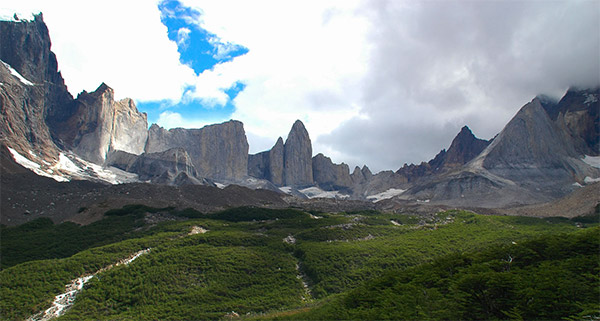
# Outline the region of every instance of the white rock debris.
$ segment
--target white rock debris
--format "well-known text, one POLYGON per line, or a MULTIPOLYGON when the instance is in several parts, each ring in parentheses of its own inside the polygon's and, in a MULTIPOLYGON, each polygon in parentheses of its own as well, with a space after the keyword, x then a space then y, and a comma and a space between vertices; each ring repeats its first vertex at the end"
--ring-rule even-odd
POLYGON ((126 258, 116 263, 99 270, 92 274, 83 276, 73 280, 69 284, 65 285, 65 292, 56 296, 53 301, 51 307, 27 319, 29 321, 47 321, 58 317, 64 314, 74 303, 77 295, 82 291, 85 284, 99 273, 109 270, 114 267, 121 265, 128 265, 142 255, 147 253, 152 249, 148 248, 137 252, 126 258))
POLYGON ((191 230, 188 234, 188 235, 203 234, 209 231, 209 230, 202 228, 204 227, 197 226, 193 226, 191 230))

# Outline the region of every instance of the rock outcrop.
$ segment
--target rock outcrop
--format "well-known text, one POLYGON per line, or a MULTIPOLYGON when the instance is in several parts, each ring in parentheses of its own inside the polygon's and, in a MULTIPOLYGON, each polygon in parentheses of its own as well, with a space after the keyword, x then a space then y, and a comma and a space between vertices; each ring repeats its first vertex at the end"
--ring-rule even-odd
POLYGON ((110 153, 106 161, 106 166, 112 166, 133 173, 138 174, 140 180, 147 181, 158 184, 173 185, 185 185, 189 184, 200 185, 211 185, 213 184, 198 177, 197 172, 188 153, 182 148, 173 148, 162 152, 152 153, 144 153, 140 155, 133 154, 123 151, 117 150, 110 153))
POLYGON ((357 185, 362 184, 368 181, 372 176, 373 175, 369 168, 365 165, 363 165, 362 169, 357 166, 355 168, 351 175, 350 174, 351 178, 353 185, 357 185))
POLYGON ((312 159, 313 178, 315 183, 322 189, 328 191, 339 190, 344 191, 348 191, 352 188, 353 184, 352 178, 350 176, 348 164, 334 164, 331 159, 325 156, 321 152, 314 157, 312 159))
POLYGON ((578 153, 590 155, 600 155, 600 88, 581 90, 571 88, 558 103, 552 104, 553 103, 542 104, 551 119, 568 137, 578 153))
POLYGON ((312 145, 307 131, 303 123, 298 119, 293 125, 284 145, 284 154, 283 163, 284 165, 283 180, 284 185, 289 186, 309 186, 313 184, 312 155, 312 145))
POLYGON ((283 172, 284 144, 282 139, 280 136, 271 150, 252 155, 249 155, 248 162, 248 175, 261 179, 265 179, 278 186, 283 186, 283 172))
POLYGON ((242 122, 232 120, 221 124, 206 126, 200 129, 188 129, 178 128, 167 130, 155 124, 150 127, 145 148, 145 153, 152 153, 161 152, 173 148, 182 148, 187 151, 200 177, 225 180, 240 180, 247 176, 248 170, 248 144, 242 122))
POLYGON ((86 160, 102 165, 111 150, 120 150, 138 155, 143 153, 148 134, 146 114, 138 112, 134 102, 130 99, 115 101, 113 89, 103 83, 92 93, 83 92, 79 94, 75 102, 75 107, 70 116, 61 121, 55 123, 54 136, 67 148, 72 150, 86 160))
POLYGON ((481 153, 490 143, 490 141, 485 140, 475 137, 470 129, 465 125, 453 140, 441 161, 434 161, 432 164, 435 171, 443 171, 461 167, 481 153))
POLYGON ((313 174, 312 147, 311 141, 308 132, 301 121, 297 120, 293 125, 284 144, 281 136, 271 150, 259 153, 254 155, 250 155, 248 162, 248 174, 259 179, 265 179, 277 186, 307 187, 314 184, 313 174))

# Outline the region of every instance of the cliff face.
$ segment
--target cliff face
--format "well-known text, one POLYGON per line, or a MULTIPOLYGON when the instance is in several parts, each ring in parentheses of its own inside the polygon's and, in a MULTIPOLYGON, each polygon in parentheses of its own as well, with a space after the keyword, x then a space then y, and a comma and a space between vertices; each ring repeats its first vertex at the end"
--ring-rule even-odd
POLYGON ((62 77, 58 69, 56 57, 50 50, 51 44, 47 28, 41 14, 34 17, 34 21, 0 21, 0 86, 0 136, 6 143, 22 155, 29 155, 30 150, 46 161, 53 162, 58 154, 58 150, 53 141, 45 117, 55 109, 72 104, 72 98, 67 90, 62 77))
POLYGON ((578 153, 590 155, 600 155, 600 88, 581 90, 571 88, 557 104, 553 104, 543 105, 550 117, 554 122, 567 136, 578 153))
POLYGON ((145 148, 146 153, 161 152, 173 148, 181 148, 186 149, 200 177, 230 180, 240 180, 247 176, 248 168, 248 144, 242 122, 232 120, 221 124, 211 125, 198 129, 186 129, 178 128, 167 130, 155 124, 150 127, 145 148))
POLYGON ((284 145, 284 157, 283 161, 284 167, 284 171, 283 175, 284 185, 291 186, 308 186, 313 184, 312 157, 312 147, 310 138, 306 129, 301 121, 297 120, 293 125, 284 145))
POLYGON ((348 190, 352 188, 353 184, 352 178, 350 176, 348 164, 334 164, 331 159, 320 153, 312 158, 313 178, 315 183, 324 190, 348 190))
POLYGON ((109 152, 113 150, 120 150, 138 155, 143 152, 148 134, 147 129, 147 117, 145 113, 139 113, 132 99, 124 99, 120 101, 114 101, 114 91, 105 84, 101 84, 96 91, 91 93, 83 92, 79 94, 75 102, 75 107, 72 114, 61 122, 57 122, 54 135, 66 147, 72 150, 84 159, 100 164, 104 163, 109 152))

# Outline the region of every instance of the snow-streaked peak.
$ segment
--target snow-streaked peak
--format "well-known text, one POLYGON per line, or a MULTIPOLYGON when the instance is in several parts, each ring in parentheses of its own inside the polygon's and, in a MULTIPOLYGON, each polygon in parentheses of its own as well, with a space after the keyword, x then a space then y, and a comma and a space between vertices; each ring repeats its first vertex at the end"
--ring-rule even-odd
POLYGON ((14 76, 20 81, 24 84, 30 86, 34 86, 34 83, 33 83, 25 78, 11 66, 7 63, 1 60, 0 61, 11 73, 14 76))

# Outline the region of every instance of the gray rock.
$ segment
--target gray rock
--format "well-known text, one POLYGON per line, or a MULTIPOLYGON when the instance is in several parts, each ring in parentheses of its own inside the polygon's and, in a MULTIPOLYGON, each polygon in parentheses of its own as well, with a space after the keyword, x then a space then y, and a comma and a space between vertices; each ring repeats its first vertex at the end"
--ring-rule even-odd
POLYGON ((281 137, 279 137, 276 143, 273 147, 268 153, 268 157, 269 161, 268 166, 268 174, 266 179, 270 181, 277 186, 282 186, 284 183, 284 145, 283 141, 281 137))
POLYGON ((188 184, 201 185, 207 184, 197 177, 197 172, 187 152, 181 148, 174 148, 162 152, 152 153, 145 153, 140 155, 136 155, 122 151, 117 151, 111 152, 107 160, 106 164, 129 172, 138 174, 140 180, 159 184, 176 185, 188 184))
POLYGON ((249 155, 248 162, 248 175, 261 179, 265 179, 277 186, 283 186, 283 154, 284 146, 282 138, 280 136, 271 150, 262 152, 254 155, 249 155))
POLYGON ((571 143, 580 154, 595 155, 600 155, 600 88, 582 90, 571 88, 558 103, 548 102, 541 97, 542 105, 554 122, 569 139, 571 143))
POLYGON ((115 102, 113 89, 103 83, 93 93, 81 92, 76 99, 76 107, 72 115, 59 125, 59 129, 55 129, 55 134, 67 148, 71 149, 82 158, 98 164, 103 164, 110 150, 121 150, 137 155, 143 153, 147 135, 147 117, 145 113, 139 113, 132 99, 125 99, 115 102))
POLYGON ((325 156, 321 152, 312 158, 313 178, 315 183, 323 190, 342 190, 347 191, 353 186, 353 182, 350 176, 348 164, 334 164, 331 159, 325 156))
POLYGON ((312 147, 308 132, 301 121, 297 120, 293 125, 284 145, 284 155, 283 162, 284 166, 283 177, 283 184, 287 186, 308 186, 313 185, 312 156, 312 147))
POLYGON ((146 153, 161 152, 173 148, 184 148, 189 154, 199 176, 213 179, 240 180, 247 176, 248 170, 248 144, 242 122, 232 120, 224 123, 206 126, 200 129, 188 129, 178 128, 167 130, 155 124, 150 127, 145 149, 146 153))

